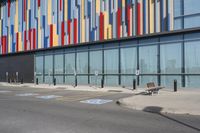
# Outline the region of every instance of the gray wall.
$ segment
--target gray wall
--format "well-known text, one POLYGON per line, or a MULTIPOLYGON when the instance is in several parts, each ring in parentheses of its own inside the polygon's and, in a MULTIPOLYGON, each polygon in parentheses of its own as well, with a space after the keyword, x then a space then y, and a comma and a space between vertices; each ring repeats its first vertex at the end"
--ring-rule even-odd
POLYGON ((34 81, 34 54, 20 54, 22 55, 6 56, 1 56, 0 59, 0 82, 6 82, 7 80, 6 72, 8 72, 9 75, 8 76, 9 78, 16 79, 16 72, 20 73, 19 74, 19 81, 22 77, 25 83, 33 83, 34 81))

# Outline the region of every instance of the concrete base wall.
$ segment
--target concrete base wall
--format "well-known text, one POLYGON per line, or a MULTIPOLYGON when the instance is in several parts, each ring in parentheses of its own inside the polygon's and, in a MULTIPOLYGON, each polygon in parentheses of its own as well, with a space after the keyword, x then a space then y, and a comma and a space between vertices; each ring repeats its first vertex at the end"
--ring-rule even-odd
POLYGON ((14 82, 18 80, 20 82, 23 77, 23 82, 28 83, 33 83, 34 81, 34 54, 23 54, 23 55, 5 56, 0 57, 0 82, 8 82, 8 80, 14 82), (17 75, 18 72, 18 77, 17 75))

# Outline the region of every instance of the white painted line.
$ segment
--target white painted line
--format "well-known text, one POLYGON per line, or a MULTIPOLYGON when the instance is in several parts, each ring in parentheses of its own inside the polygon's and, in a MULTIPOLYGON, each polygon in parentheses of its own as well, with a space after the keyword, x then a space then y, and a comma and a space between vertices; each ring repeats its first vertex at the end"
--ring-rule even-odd
POLYGON ((81 101, 79 102, 84 103, 97 105, 105 104, 113 101, 113 100, 99 99, 88 99, 90 100, 81 101))
POLYGON ((63 96, 53 95, 47 95, 45 96, 36 96, 36 98, 45 99, 50 99, 59 98, 63 96))
POLYGON ((0 93, 10 93, 12 91, 0 91, 0 93))
POLYGON ((40 94, 34 93, 24 93, 22 94, 16 94, 16 96, 22 96, 20 97, 25 96, 25 97, 28 96, 36 96, 40 94))

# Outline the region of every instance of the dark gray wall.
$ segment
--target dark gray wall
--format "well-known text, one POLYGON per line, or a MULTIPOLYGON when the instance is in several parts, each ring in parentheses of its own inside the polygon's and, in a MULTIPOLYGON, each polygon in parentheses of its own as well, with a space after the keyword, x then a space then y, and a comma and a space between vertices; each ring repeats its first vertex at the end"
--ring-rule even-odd
POLYGON ((2 82, 6 82, 7 80, 6 72, 8 72, 9 76, 7 77, 14 79, 16 79, 16 72, 20 73, 19 74, 19 79, 23 78, 23 81, 26 83, 33 83, 34 81, 34 54, 20 54, 22 55, 18 55, 4 56, 0 57, 0 81, 2 82))

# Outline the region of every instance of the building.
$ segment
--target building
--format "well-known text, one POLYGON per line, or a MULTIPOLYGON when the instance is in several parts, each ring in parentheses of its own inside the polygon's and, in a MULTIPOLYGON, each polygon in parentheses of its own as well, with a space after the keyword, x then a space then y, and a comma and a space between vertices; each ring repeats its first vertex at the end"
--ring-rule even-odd
POLYGON ((41 83, 52 84, 55 78, 58 84, 65 84, 74 85, 76 81, 80 85, 99 85, 103 78, 106 86, 131 86, 135 78, 138 86, 145 86, 147 82, 153 81, 160 85, 168 87, 172 86, 174 80, 177 80, 179 86, 182 87, 192 88, 200 86, 200 55, 199 57, 200 47, 200 10, 200 0, 6 0, 1 2, 0 17, 0 81, 6 81, 13 79, 19 80, 23 78, 24 82, 36 82, 36 78, 41 83))

